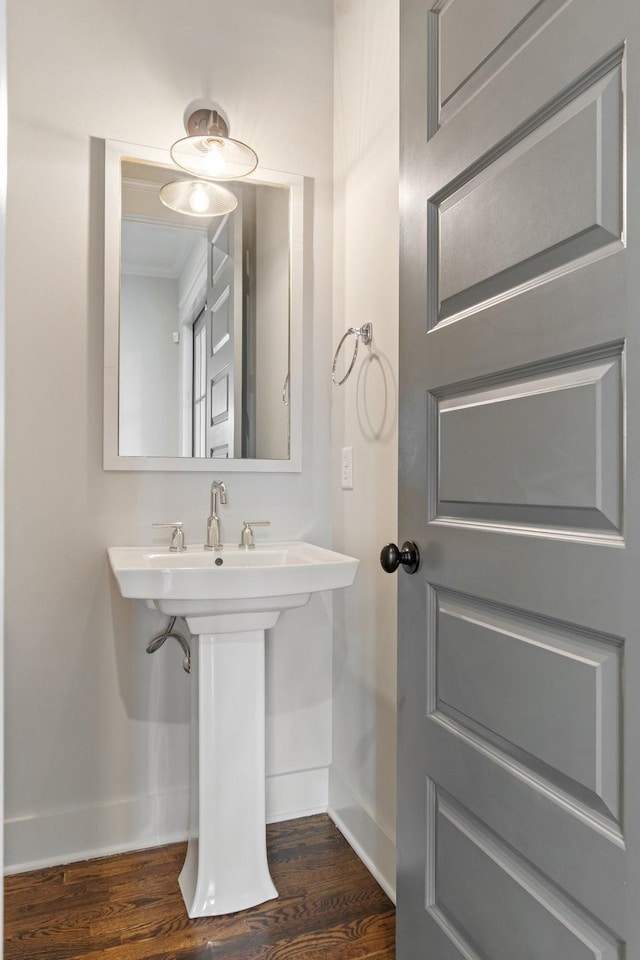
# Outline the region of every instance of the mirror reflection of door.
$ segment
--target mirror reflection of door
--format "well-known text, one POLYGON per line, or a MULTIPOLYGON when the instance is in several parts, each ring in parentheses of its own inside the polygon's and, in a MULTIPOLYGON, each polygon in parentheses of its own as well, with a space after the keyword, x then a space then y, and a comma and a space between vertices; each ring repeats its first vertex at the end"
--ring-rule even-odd
POLYGON ((193 392, 192 399, 193 447, 192 456, 197 457, 206 457, 206 440, 207 414, 206 410, 207 388, 206 362, 207 358, 207 315, 206 308, 203 308, 196 321, 193 328, 193 392))
POLYGON ((216 459, 240 456, 241 447, 242 399, 242 296, 237 296, 236 291, 242 291, 242 216, 239 207, 233 216, 228 215, 210 229, 208 272, 206 343, 207 408, 206 456, 216 459))

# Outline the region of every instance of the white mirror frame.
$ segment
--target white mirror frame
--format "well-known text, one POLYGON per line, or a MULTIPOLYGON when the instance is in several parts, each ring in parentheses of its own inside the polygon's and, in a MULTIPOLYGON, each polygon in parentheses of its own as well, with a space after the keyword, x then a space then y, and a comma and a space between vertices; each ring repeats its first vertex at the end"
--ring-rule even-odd
POLYGON ((302 414, 303 400, 302 381, 303 359, 303 301, 305 259, 303 242, 305 229, 304 176, 259 168, 243 180, 247 182, 288 186, 290 190, 290 254, 291 258, 290 317, 290 381, 289 386, 290 454, 287 460, 120 456, 118 452, 119 416, 119 345, 121 218, 121 163, 123 159, 140 160, 173 167, 169 151, 117 141, 105 140, 105 279, 104 292, 104 430, 103 465, 105 470, 129 471, 266 472, 302 472, 302 414))

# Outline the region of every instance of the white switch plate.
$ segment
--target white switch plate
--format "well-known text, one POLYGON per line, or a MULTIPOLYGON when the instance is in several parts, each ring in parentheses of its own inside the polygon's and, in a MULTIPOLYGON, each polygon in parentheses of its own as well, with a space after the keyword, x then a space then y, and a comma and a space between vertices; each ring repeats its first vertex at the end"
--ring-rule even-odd
POLYGON ((341 450, 341 485, 342 489, 353 489, 353 451, 352 447, 343 447, 341 450))

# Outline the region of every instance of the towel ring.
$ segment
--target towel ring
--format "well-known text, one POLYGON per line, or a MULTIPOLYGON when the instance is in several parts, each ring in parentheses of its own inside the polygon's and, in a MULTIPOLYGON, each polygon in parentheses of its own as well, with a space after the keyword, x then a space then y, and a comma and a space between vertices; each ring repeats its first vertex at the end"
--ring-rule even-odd
POLYGON ((356 360, 360 341, 367 345, 371 344, 373 332, 372 329, 372 323, 368 322, 357 328, 350 327, 342 337, 339 343, 334 356, 332 368, 332 378, 334 385, 339 386, 343 384, 348 378, 352 371, 356 360), (335 374, 338 357, 345 340, 351 335, 355 337, 355 343, 353 355, 348 368, 344 376, 340 380, 336 380, 335 374))

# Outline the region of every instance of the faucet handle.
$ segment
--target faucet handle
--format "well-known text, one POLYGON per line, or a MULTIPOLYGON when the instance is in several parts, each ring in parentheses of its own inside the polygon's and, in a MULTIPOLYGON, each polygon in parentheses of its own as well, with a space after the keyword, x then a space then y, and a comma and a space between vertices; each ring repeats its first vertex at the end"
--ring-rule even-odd
POLYGON ((172 530, 171 539, 169 549, 172 552, 183 552, 186 548, 184 542, 183 521, 176 521, 178 522, 157 523, 153 523, 151 527, 158 528, 168 528, 172 530))
POLYGON ((266 526, 270 525, 271 521, 243 521, 243 528, 241 534, 239 546, 247 548, 255 548, 255 543, 253 528, 255 526, 266 526))

